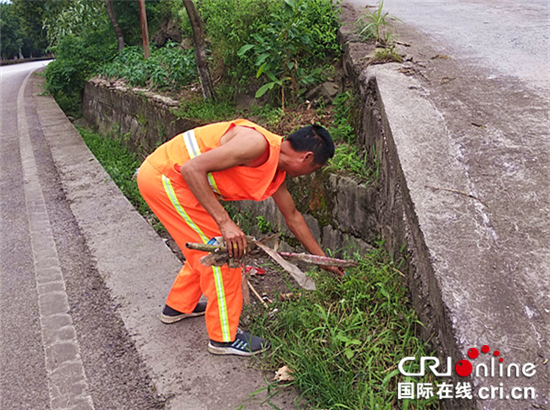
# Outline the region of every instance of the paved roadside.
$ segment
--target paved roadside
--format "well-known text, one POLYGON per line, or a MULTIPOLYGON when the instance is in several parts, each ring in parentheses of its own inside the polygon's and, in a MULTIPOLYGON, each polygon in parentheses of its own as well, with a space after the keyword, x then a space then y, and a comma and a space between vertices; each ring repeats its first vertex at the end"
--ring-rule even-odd
MULTIPOLYGON (((8 229, 14 231, 2 241, 2 331, 0 339, 3 372, 11 372, 0 376, 2 390, 0 409, 31 408, 36 402, 42 408, 149 409, 208 410, 235 409, 242 405, 247 409, 268 409, 273 407, 263 401, 265 394, 261 393, 249 399, 250 394, 265 386, 266 374, 254 368, 254 362, 232 357, 216 357, 206 353, 207 337, 203 317, 168 326, 161 324, 158 318, 168 290, 181 264, 165 244, 125 198, 85 145, 80 136, 50 96, 39 96, 43 79, 34 75, 29 76, 25 88, 20 88, 25 76, 20 74, 10 82, 26 111, 22 113, 10 108, 9 95, 3 95, 3 109, 27 120, 29 133, 26 148, 21 148, 23 162, 33 171, 24 177, 18 156, 3 155, 2 196, 2 223, 14 218, 8 229), (45 274, 51 275, 53 302, 58 312, 50 312, 56 319, 64 315, 70 323, 48 324, 45 300, 40 294, 41 268, 50 268, 45 274), (49 356, 47 335, 50 330, 68 332, 55 340, 70 339, 73 346, 49 356), (18 311, 30 315, 32 337, 15 332, 18 311), (68 364, 77 366, 79 359, 81 371, 73 368, 74 373, 66 372, 60 381, 55 370, 68 364), (19 402, 31 379, 36 387, 23 406, 19 402), (25 199, 25 190, 29 189, 44 201, 25 199), (14 343, 27 347, 20 353, 9 350, 14 343), (59 392, 65 400, 61 405, 54 401, 59 392), (50 237, 35 236, 35 230, 48 233, 50 237), (29 340, 28 346, 20 343, 23 336, 29 340), (33 354, 21 362, 29 348, 33 354), (14 277, 15 267, 22 272, 14 277), (17 310, 10 314, 9 304, 17 310), (28 159, 33 153, 34 165, 28 159), (16 378, 19 388, 12 385, 16 378)), ((18 132, 4 120, 2 127, 2 153, 20 151, 18 132)), ((294 391, 289 391, 270 399, 281 409, 293 409, 294 391)))

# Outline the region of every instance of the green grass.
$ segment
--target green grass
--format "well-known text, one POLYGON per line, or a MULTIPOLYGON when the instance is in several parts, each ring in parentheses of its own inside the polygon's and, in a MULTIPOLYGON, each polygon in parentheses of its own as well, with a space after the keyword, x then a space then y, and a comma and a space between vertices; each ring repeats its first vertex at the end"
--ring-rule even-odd
POLYGON ((336 146, 334 157, 330 159, 328 164, 324 169, 325 172, 335 172, 342 171, 352 176, 356 180, 361 183, 369 183, 376 180, 375 173, 369 165, 366 156, 358 151, 356 146, 350 145, 344 143, 336 146))
POLYGON ((135 171, 141 164, 137 155, 128 151, 119 141, 106 137, 100 135, 83 127, 77 126, 77 129, 88 147, 110 176, 115 183, 136 209, 139 213, 151 222, 156 231, 165 230, 165 229, 152 212, 140 193, 136 182, 133 178, 135 171))
MULTIPOLYGON (((417 401, 397 400, 397 383, 405 381, 396 368, 400 360, 408 356, 430 356, 430 350, 417 336, 417 328, 421 325, 408 299, 406 288, 393 264, 382 250, 378 249, 371 254, 358 259, 361 265, 357 268, 349 269, 346 278, 336 278, 325 272, 314 274, 318 289, 312 293, 297 289, 295 301, 275 302, 276 313, 251 314, 250 331, 272 341, 272 349, 264 359, 264 366, 274 370, 286 364, 290 368, 295 378, 292 384, 297 387, 312 409, 347 409, 351 410, 408 408, 413 409, 439 409, 436 399, 417 401)), ((434 382, 431 375, 415 381, 427 383, 434 382)), ((269 389, 276 390, 279 386, 273 382, 269 389)))
POLYGON ((353 127, 350 120, 351 114, 353 96, 350 90, 337 95, 334 101, 334 121, 332 126, 328 129, 334 141, 343 142, 350 144, 354 144, 356 139, 353 127))
MULTIPOLYGON (((337 95, 334 101, 334 120, 332 126, 328 130, 336 144, 335 155, 329 162, 325 170, 327 172, 334 172, 348 174, 360 183, 369 183, 377 180, 377 172, 369 163, 365 154, 358 151, 357 147, 355 134, 351 119, 352 113, 354 96, 352 92, 347 91, 337 95)), ((374 167, 377 168, 376 162, 374 167)))
POLYGON ((190 101, 182 101, 178 109, 173 112, 179 118, 188 118, 200 120, 207 122, 217 122, 231 120, 237 117, 237 111, 233 103, 227 100, 207 101, 201 97, 190 101))

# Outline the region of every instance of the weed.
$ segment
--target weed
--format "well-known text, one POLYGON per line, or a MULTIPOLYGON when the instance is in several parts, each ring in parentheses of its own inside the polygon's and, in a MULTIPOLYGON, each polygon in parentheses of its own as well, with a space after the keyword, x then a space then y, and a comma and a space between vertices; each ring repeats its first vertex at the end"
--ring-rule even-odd
POLYGON ((374 59, 373 63, 382 63, 395 62, 402 63, 403 59, 401 55, 395 51, 395 46, 391 45, 384 48, 377 48, 375 52, 374 59))
POLYGON ((366 156, 358 152, 357 147, 346 144, 341 144, 336 147, 334 157, 329 160, 329 164, 324 169, 325 172, 343 171, 349 174, 361 183, 370 183, 373 179, 373 171, 368 165, 366 156))
POLYGON ((358 33, 366 38, 373 38, 378 41, 382 40, 381 39, 381 29, 387 25, 387 17, 389 13, 384 13, 383 10, 384 1, 380 0, 376 9, 374 12, 370 12, 363 16, 358 19, 359 23, 363 23, 363 19, 367 19, 367 25, 366 23, 358 33))
MULTIPOLYGON (((407 289, 383 249, 379 248, 369 254, 361 257, 355 254, 360 266, 349 270, 344 278, 336 278, 325 273, 312 272, 317 284, 317 290, 313 292, 296 291, 294 299, 283 302, 276 302, 271 313, 265 312, 251 316, 251 331, 270 340, 273 346, 271 353, 265 356, 265 366, 275 369, 287 364, 296 380, 292 382, 309 402, 308 408, 352 409, 357 410, 404 408, 414 403, 397 402, 397 382, 405 381, 396 368, 401 359, 408 356, 429 356, 430 350, 416 335, 417 328, 421 325, 407 297, 407 289)), ((437 397, 415 403, 415 408, 438 408, 437 397)), ((433 377, 427 374, 421 382, 433 382, 433 377)))
POLYGON ((259 123, 264 124, 269 127, 274 127, 281 122, 285 115, 284 111, 279 107, 274 107, 269 104, 264 105, 266 106, 259 106, 253 105, 247 115, 252 118, 257 117, 259 123))
POLYGON ((224 208, 228 213, 233 221, 237 224, 244 233, 248 235, 251 234, 253 225, 253 219, 254 219, 249 211, 244 211, 240 210, 234 205, 230 203, 225 203, 224 208))
POLYGON ((124 48, 121 53, 116 56, 113 61, 100 67, 98 73, 107 78, 124 78, 133 86, 148 86, 155 89, 177 89, 197 79, 195 62, 192 50, 180 50, 175 42, 169 42, 164 48, 153 48, 150 58, 146 60, 143 57, 143 50, 137 46, 124 48))
POLYGON ((337 95, 334 101, 334 118, 333 127, 329 127, 329 131, 334 140, 344 142, 351 144, 355 143, 355 136, 353 127, 350 122, 350 118, 353 98, 350 90, 337 95))
POLYGON ((257 224, 258 230, 259 228, 260 233, 265 234, 273 230, 271 224, 265 217, 261 216, 257 216, 256 218, 257 224))
POLYGON ((231 102, 222 100, 218 101, 205 100, 201 97, 188 101, 182 101, 179 108, 172 112, 179 118, 183 118, 181 117, 189 118, 211 122, 224 121, 233 119, 237 116, 237 112, 233 103, 231 102))
POLYGON ((137 120, 141 127, 146 127, 148 123, 148 120, 146 116, 142 114, 137 114, 136 116, 136 120, 137 120))

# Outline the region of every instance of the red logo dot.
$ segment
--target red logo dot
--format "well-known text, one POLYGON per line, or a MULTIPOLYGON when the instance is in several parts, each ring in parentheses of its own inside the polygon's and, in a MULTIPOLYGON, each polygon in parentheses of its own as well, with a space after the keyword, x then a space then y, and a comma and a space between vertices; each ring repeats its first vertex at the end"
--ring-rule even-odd
POLYGON ((470 348, 467 353, 469 358, 472 359, 476 359, 479 355, 479 351, 475 348, 470 348))
POLYGON ((472 364, 467 360, 462 360, 458 362, 457 362, 455 366, 455 370, 457 374, 461 377, 466 377, 470 375, 472 371, 472 364))
POLYGON ((503 358, 500 358, 499 361, 500 362, 502 363, 503 362, 503 358))
POLYGON ((499 356, 500 352, 497 350, 496 351, 495 350, 493 354, 495 355, 493 356, 499 356))
POLYGON ((483 353, 488 353, 490 349, 491 348, 487 345, 483 345, 481 349, 483 353))

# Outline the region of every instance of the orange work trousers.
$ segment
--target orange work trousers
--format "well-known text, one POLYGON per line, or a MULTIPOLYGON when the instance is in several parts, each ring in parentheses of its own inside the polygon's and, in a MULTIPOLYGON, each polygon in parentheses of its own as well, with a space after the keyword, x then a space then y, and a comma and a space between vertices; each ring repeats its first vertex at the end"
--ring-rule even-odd
POLYGON ((229 342, 235 340, 237 329, 242 308, 241 268, 231 269, 227 266, 219 267, 206 267, 198 261, 206 253, 185 248, 186 242, 205 243, 211 238, 222 235, 213 219, 197 200, 188 187, 168 179, 146 160, 139 169, 137 180, 139 189, 144 199, 174 239, 184 254, 186 261, 179 273, 169 293, 166 304, 179 312, 192 313, 203 293, 208 300, 205 316, 207 329, 210 339, 219 342, 229 342))

